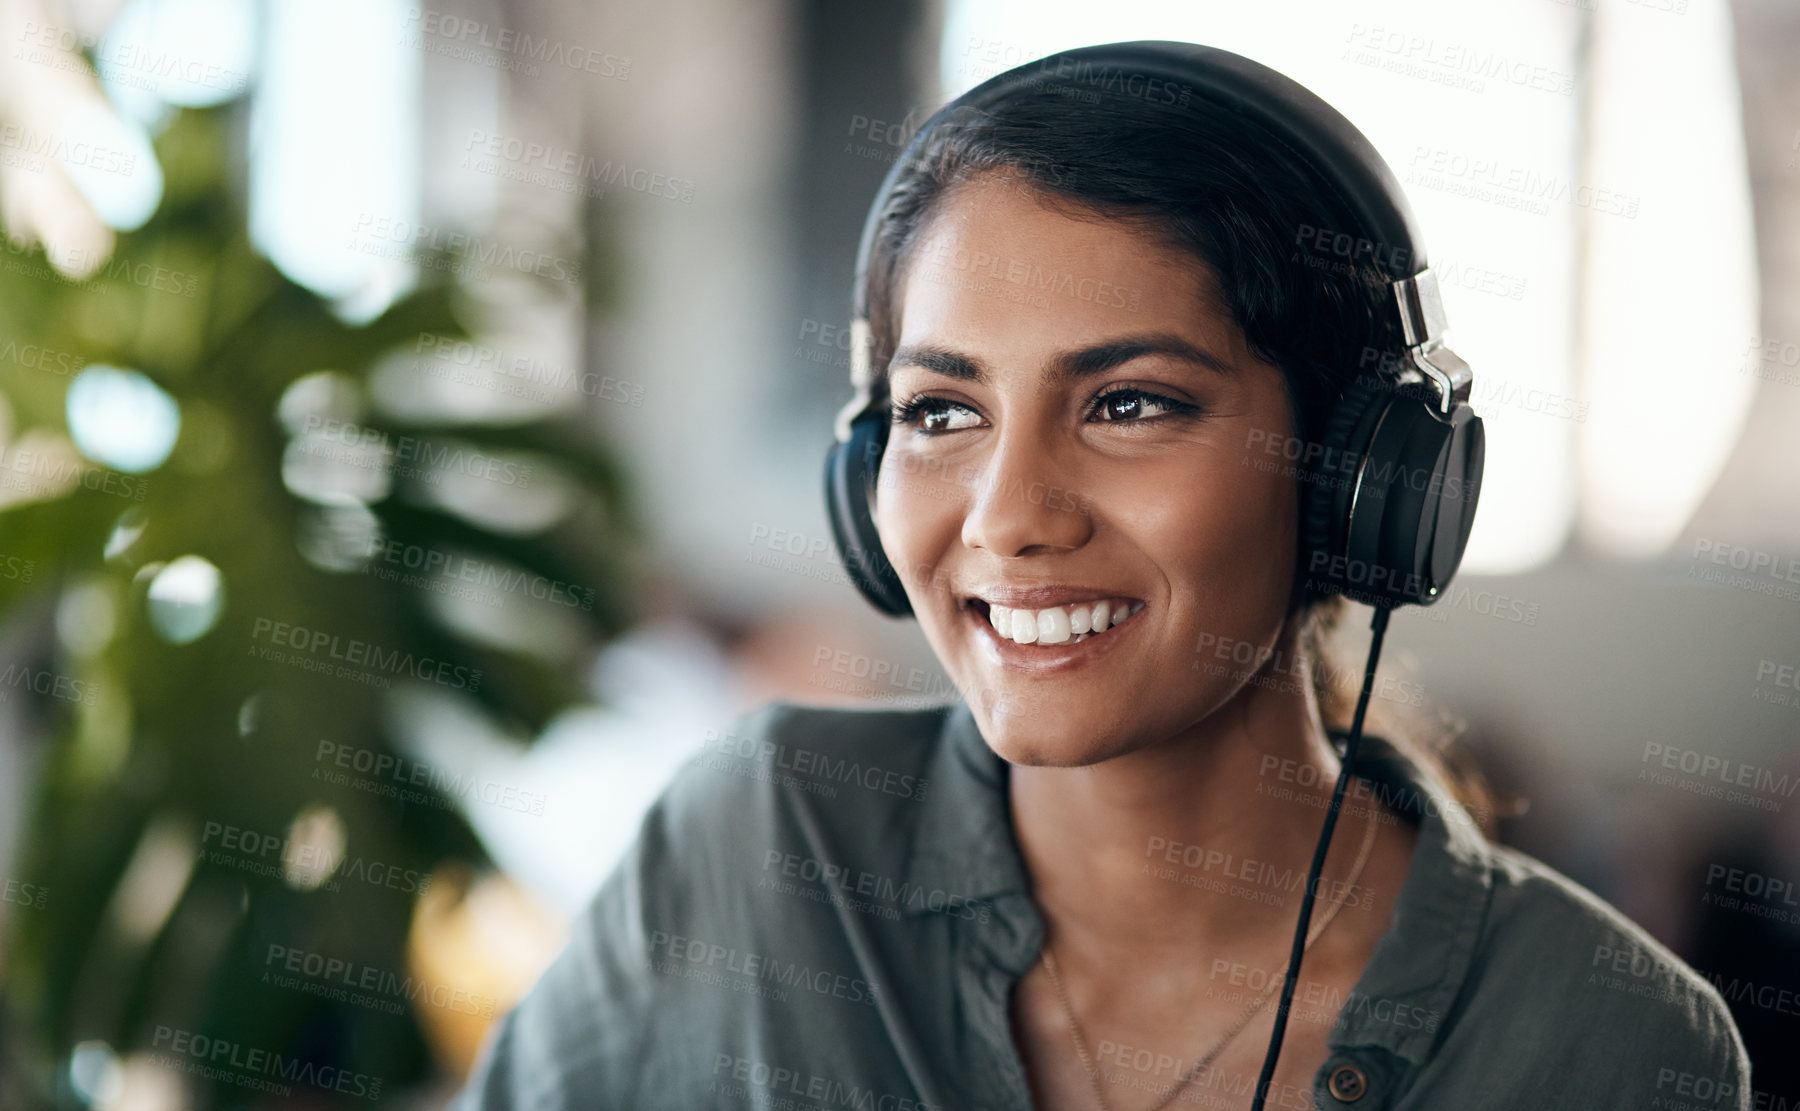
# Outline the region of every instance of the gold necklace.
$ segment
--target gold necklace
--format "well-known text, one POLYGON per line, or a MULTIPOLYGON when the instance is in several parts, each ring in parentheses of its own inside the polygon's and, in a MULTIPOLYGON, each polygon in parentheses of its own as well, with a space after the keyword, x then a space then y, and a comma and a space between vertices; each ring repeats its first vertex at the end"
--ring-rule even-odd
MULTIPOLYGON (((1149 1111, 1159 1111, 1199 1075, 1249 1022, 1264 1005, 1286 975, 1291 958, 1270 978, 1267 987, 1249 1002, 1225 1035, 1202 1056, 1184 1077, 1175 1083, 1149 1111)), ((1109 1111, 1100 1082, 1102 1076, 1090 1057, 1070 1000, 1047 940, 1041 955, 1069 1024, 1071 1034, 1101 1111, 1109 1111)), ((1377 827, 1377 814, 1371 806, 1369 822, 1354 866, 1344 885, 1344 898, 1331 901, 1325 913, 1312 927, 1302 949, 1302 954, 1308 951, 1346 902, 1369 857, 1377 827)))

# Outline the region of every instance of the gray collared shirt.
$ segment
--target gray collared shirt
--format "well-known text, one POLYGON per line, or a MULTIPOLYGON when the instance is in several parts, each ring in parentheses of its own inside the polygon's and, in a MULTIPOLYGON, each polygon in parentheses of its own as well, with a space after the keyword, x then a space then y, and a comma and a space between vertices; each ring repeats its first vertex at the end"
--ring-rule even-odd
MULTIPOLYGON (((648 812, 636 841, 576 924, 570 943, 528 996, 492 1031, 458 1109, 566 1108, 1029 1109, 1032 1101, 1009 1018, 1012 989, 1038 959, 1044 931, 1009 819, 1007 765, 984 743, 966 706, 875 713, 772 704, 709 740, 648 812)), ((1337 1001, 1329 1055, 1308 1090, 1270 1090, 1267 1108, 1437 1109, 1667 1108, 1671 1111, 1751 1109, 1750 1068, 1742 1041, 1718 992, 1689 966, 1598 897, 1530 856, 1488 842, 1467 813, 1429 773, 1380 737, 1364 736, 1358 775, 1368 792, 1418 825, 1420 837, 1389 926, 1349 996, 1337 1001)), ((1202 1073, 1174 1106, 1249 1107, 1255 1078, 1202 1073)), ((1116 1067, 1143 1069, 1147 1087, 1161 1088, 1180 1072, 1118 1057, 1116 1067)))

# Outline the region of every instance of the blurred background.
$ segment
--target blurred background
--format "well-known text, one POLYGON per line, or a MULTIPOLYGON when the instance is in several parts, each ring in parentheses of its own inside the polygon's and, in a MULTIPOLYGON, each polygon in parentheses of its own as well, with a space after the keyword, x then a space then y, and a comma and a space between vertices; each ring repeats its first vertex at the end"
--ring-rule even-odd
POLYGON ((1527 801, 1493 831, 1598 891, 1693 963, 1724 992, 1753 1051, 1759 1107, 1800 1106, 1799 1019, 1777 993, 1800 988, 1800 68, 1800 8, 1780 0, 1507 0, 1490 4, 1012 0, 0 0, 0 1039, 0 1106, 145 1110, 256 1105, 440 1107, 463 1079, 486 1027, 534 980, 674 769, 736 713, 771 699, 912 706, 955 696, 914 627, 876 618, 836 564, 818 494, 832 414, 849 395, 848 277, 866 205, 904 143, 941 102, 999 71, 1069 46, 1133 38, 1182 38, 1235 50, 1289 73, 1344 111, 1390 160, 1421 216, 1490 441, 1489 474, 1465 572, 1443 602, 1396 616, 1383 671, 1415 682, 1498 788, 1527 801))

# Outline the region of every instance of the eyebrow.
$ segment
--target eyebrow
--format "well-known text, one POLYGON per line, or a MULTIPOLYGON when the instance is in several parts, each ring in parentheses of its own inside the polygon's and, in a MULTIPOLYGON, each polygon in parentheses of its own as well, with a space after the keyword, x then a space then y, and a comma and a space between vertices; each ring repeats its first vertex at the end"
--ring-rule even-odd
MULTIPOLYGON (((1173 334, 1151 333, 1118 338, 1088 347, 1060 353, 1051 360, 1046 378, 1053 380, 1072 381, 1092 377, 1141 357, 1163 355, 1189 362, 1226 377, 1236 377, 1235 368, 1209 351, 1173 334)), ((988 380, 987 368, 977 359, 944 347, 928 344, 907 345, 896 351, 888 366, 889 373, 902 366, 914 366, 945 377, 982 383, 988 380)))

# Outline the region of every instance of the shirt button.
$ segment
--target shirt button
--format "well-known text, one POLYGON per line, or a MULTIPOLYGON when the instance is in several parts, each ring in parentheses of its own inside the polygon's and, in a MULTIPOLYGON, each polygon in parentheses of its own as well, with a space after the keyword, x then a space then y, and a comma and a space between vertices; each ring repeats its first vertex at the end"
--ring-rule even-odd
POLYGON ((1347 1064, 1338 1067, 1329 1075, 1328 1088, 1332 1096, 1341 1102, 1353 1102, 1361 1098, 1367 1091, 1367 1082, 1364 1073, 1357 1067, 1347 1064))

